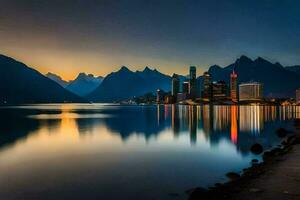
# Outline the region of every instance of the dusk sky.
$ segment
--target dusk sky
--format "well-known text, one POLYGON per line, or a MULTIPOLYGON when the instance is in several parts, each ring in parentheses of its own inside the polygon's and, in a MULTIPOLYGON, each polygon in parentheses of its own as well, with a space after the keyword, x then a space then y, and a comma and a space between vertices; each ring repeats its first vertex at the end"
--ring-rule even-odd
POLYGON ((146 66, 150 66, 168 74, 176 73, 187 74, 189 65, 197 65, 198 75, 211 65, 216 64, 223 66, 230 64, 238 57, 243 54, 253 58, 260 56, 269 59, 273 62, 278 61, 284 65, 300 64, 300 1, 254 0, 245 1, 235 0, 218 1, 158 0, 55 0, 50 1, 30 0, 0 0, 0 53, 13 57, 35 68, 43 73, 52 72, 60 75, 65 79, 72 79, 81 71, 98 75, 105 75, 125 65, 134 70, 142 69, 146 66))

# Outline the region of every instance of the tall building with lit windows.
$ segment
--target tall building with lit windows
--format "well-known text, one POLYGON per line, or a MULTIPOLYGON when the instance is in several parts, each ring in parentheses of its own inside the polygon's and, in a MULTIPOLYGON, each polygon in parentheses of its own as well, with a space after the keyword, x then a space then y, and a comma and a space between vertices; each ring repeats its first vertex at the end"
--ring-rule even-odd
POLYGON ((196 98, 197 88, 196 70, 196 67, 194 66, 190 66, 190 77, 189 84, 190 82, 189 87, 189 95, 191 99, 195 99, 196 98))
POLYGON ((239 85, 239 101, 259 101, 263 99, 263 86, 261 83, 255 82, 250 82, 248 83, 243 83, 239 85))
POLYGON ((159 89, 157 89, 157 96, 156 101, 158 104, 163 103, 164 100, 163 91, 159 89))
POLYGON ((227 86, 225 82, 226 81, 216 81, 218 82, 213 82, 211 88, 212 86, 212 97, 214 101, 217 100, 225 100, 227 96, 227 86))
POLYGON ((204 98, 211 99, 212 97, 212 79, 211 75, 207 72, 204 72, 203 77, 204 81, 203 79, 203 92, 202 97, 204 98))
POLYGON ((234 70, 233 70, 231 74, 230 75, 230 97, 232 101, 232 102, 236 102, 238 101, 237 92, 237 75, 234 70))
POLYGON ((180 82, 179 78, 177 74, 173 74, 172 79, 172 90, 171 92, 172 96, 176 97, 179 92, 180 86, 180 82))
POLYGON ((188 81, 184 81, 182 85, 182 93, 189 94, 189 82, 188 81))

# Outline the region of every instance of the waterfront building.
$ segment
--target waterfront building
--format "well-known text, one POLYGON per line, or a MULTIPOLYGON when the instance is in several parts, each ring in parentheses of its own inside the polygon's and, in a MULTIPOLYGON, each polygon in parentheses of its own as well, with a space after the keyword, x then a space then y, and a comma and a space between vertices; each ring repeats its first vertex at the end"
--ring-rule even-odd
POLYGON ((189 94, 189 82, 188 81, 184 81, 182 85, 182 93, 189 94))
POLYGON ((195 99, 196 98, 197 86, 196 71, 196 67, 194 66, 190 66, 190 73, 189 88, 189 95, 191 99, 195 99))
POLYGON ((212 94, 213 100, 225 100, 227 96, 227 86, 225 82, 226 81, 220 81, 216 82, 213 82, 212 87, 212 94))
POLYGON ((180 82, 179 78, 177 74, 173 74, 172 79, 172 90, 171 92, 172 96, 176 98, 176 97, 179 92, 180 86, 180 82))
POLYGON ((299 104, 300 104, 300 88, 296 90, 296 103, 299 104))
POLYGON ((202 97, 204 98, 211 99, 212 95, 212 85, 211 81, 212 81, 211 75, 207 72, 204 72, 203 77, 204 81, 203 79, 203 93, 202 97))
POLYGON ((239 85, 239 100, 242 101, 259 101, 263 99, 263 86, 261 83, 255 82, 251 82, 247 83, 243 83, 239 85))
POLYGON ((164 99, 164 103, 169 104, 174 104, 175 102, 175 97, 173 95, 167 94, 169 95, 165 95, 164 99))
POLYGON ((164 101, 164 92, 162 90, 158 89, 157 90, 157 96, 156 100, 158 104, 165 102, 164 101))
POLYGON ((237 75, 234 70, 233 71, 230 75, 230 97, 232 101, 232 102, 236 102, 238 101, 237 92, 237 75))
POLYGON ((176 98, 177 102, 183 101, 187 99, 187 93, 178 93, 176 98))

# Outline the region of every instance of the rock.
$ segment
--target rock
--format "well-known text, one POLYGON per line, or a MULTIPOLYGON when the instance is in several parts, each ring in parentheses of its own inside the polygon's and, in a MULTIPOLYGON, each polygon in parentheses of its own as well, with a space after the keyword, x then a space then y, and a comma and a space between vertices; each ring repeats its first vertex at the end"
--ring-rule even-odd
POLYGON ((287 132, 287 130, 283 128, 279 128, 276 132, 277 136, 281 138, 286 137, 289 132, 288 130, 287 132))
POLYGON ((254 188, 250 188, 249 191, 250 192, 256 193, 263 192, 263 190, 262 189, 254 188))
POLYGON ((169 193, 168 195, 170 196, 177 197, 180 195, 177 193, 169 193))
POLYGON ((276 156, 280 155, 283 151, 281 148, 276 148, 272 150, 273 154, 276 156))
POLYGON ((261 145, 257 143, 253 145, 252 145, 251 149, 250 149, 252 153, 257 154, 261 154, 263 151, 263 149, 262 145, 261 145))
POLYGON ((252 159, 251 164, 252 162, 252 166, 256 166, 260 164, 258 162, 260 161, 257 159, 252 159))
POLYGON ((270 151, 266 151, 265 153, 264 151, 263 158, 264 161, 269 158, 273 156, 274 155, 273 152, 270 151))
POLYGON ((188 194, 189 192, 189 198, 188 198, 189 200, 200 199, 210 199, 209 191, 208 190, 204 188, 203 188, 200 187, 196 188, 190 191, 187 191, 188 194))
POLYGON ((294 135, 289 137, 288 136, 287 143, 288 144, 295 144, 296 142, 295 143, 296 139, 296 135, 294 135))
POLYGON ((296 129, 300 129, 300 119, 295 119, 294 121, 294 125, 296 129))
POLYGON ((232 172, 230 172, 225 175, 232 180, 236 180, 240 178, 240 175, 238 173, 232 172))

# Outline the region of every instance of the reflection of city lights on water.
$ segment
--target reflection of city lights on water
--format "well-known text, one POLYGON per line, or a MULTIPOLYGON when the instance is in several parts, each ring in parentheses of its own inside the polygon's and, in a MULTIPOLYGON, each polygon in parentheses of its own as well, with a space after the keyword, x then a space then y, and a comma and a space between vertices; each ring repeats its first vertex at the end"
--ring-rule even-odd
POLYGON ((231 106, 231 141, 236 144, 237 142, 238 134, 237 119, 237 106, 231 106))
POLYGON ((263 107, 261 106, 240 106, 240 114, 239 118, 240 126, 240 131, 250 132, 251 133, 255 134, 259 134, 260 132, 263 128, 263 121, 264 123, 263 116, 263 107))
MULTIPOLYGON (((204 133, 205 138, 209 139, 211 134, 216 133, 228 133, 233 144, 238 143, 238 135, 240 132, 249 133, 254 136, 258 135, 264 130, 264 123, 278 120, 290 120, 300 118, 300 107, 294 106, 286 106, 282 107, 274 106, 257 106, 259 105, 251 106, 213 106, 205 105, 201 106, 175 105, 171 105, 171 126, 175 134, 178 134, 182 131, 189 131, 192 140, 196 140, 196 135, 199 130, 204 133)), ((168 111, 166 106, 164 110, 165 117, 167 116, 168 111)))

